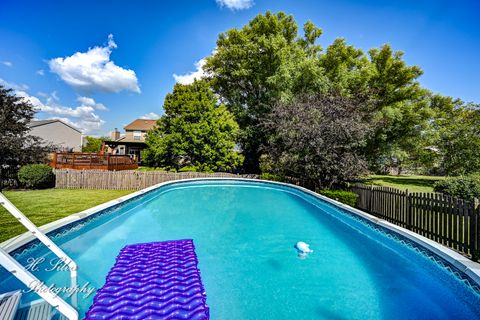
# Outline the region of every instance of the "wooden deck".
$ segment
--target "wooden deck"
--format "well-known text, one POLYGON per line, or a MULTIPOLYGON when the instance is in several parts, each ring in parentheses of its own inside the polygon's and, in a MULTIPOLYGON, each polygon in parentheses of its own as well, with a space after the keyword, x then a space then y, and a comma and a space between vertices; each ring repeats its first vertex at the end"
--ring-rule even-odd
POLYGON ((56 169, 67 169, 90 170, 108 170, 112 171, 129 170, 133 170, 138 168, 138 165, 136 161, 125 155, 117 155, 90 153, 54 153, 53 158, 49 165, 56 169))

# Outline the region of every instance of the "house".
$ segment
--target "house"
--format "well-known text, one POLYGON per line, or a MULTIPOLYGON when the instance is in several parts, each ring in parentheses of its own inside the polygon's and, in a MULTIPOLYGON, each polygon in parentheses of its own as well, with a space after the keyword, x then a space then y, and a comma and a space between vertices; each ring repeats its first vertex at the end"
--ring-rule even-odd
POLYGON ((156 124, 156 120, 137 119, 124 127, 125 133, 121 134, 116 127, 111 134, 111 140, 105 141, 105 145, 109 148, 108 152, 113 154, 122 155, 129 155, 140 162, 140 154, 143 149, 146 148, 145 139, 147 131, 153 128, 156 124))
POLYGON ((81 151, 83 143, 83 135, 81 131, 69 124, 57 119, 50 120, 39 120, 31 121, 28 125, 31 135, 40 137, 47 143, 53 145, 57 151, 70 152, 74 151, 77 152, 81 151))

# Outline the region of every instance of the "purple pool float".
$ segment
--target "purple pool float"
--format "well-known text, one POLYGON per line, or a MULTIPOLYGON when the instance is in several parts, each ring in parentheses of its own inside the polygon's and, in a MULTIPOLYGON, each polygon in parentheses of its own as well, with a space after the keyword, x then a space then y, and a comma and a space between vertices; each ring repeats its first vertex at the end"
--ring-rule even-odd
POLYGON ((209 308, 206 303, 206 294, 201 279, 193 240, 175 240, 171 241, 129 245, 123 248, 118 256, 114 265, 107 276, 105 285, 97 292, 93 302, 86 315, 87 320, 108 319, 191 319, 198 320, 209 319, 209 308))

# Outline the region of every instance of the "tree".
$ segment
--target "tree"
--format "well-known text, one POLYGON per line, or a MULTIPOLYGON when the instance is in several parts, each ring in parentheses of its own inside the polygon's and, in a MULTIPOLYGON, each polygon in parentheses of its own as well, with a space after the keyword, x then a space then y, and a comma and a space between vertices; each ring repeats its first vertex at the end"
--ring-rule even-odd
POLYGON ((28 101, 15 95, 11 89, 6 89, 0 85, 0 191, 3 186, 3 182, 7 177, 7 172, 17 172, 21 165, 32 163, 44 162, 51 147, 42 142, 40 138, 29 134, 30 130, 28 126, 35 113, 34 108, 28 101))
POLYGON ((389 45, 383 45, 380 49, 374 48, 368 51, 368 56, 361 50, 347 44, 344 39, 338 38, 327 48, 326 53, 320 56, 320 62, 331 84, 331 87, 345 95, 368 95, 372 103, 367 116, 374 115, 371 125, 375 127, 364 151, 369 161, 370 168, 377 170, 388 162, 398 164, 411 157, 412 145, 412 140, 418 140, 427 125, 432 113, 427 104, 428 92, 421 88, 417 80, 423 71, 418 66, 408 66, 403 60, 403 53, 399 51, 394 52, 389 45))
POLYGON ((374 113, 371 124, 375 128, 362 152, 367 156, 371 168, 378 169, 381 161, 393 154, 409 154, 403 146, 411 146, 410 140, 418 138, 429 117, 430 111, 424 101, 427 92, 421 88, 417 80, 422 73, 420 67, 407 65, 403 59, 403 52, 395 51, 388 45, 372 49, 366 54, 362 50, 347 44, 343 38, 336 39, 324 52, 316 42, 323 32, 311 22, 305 23, 303 36, 298 36, 298 27, 293 17, 281 12, 276 14, 268 12, 257 16, 241 29, 232 29, 218 36, 216 52, 208 58, 204 69, 210 77, 215 91, 226 105, 234 114, 242 131, 240 143, 246 157, 247 170, 258 171, 258 160, 271 132, 260 125, 270 114, 274 105, 280 102, 287 103, 302 95, 324 93, 333 90, 346 97, 362 95, 368 95, 372 102, 365 116, 369 117, 374 113))
POLYGON ((440 159, 441 167, 447 175, 463 175, 480 172, 480 158, 479 154, 480 146, 480 105, 472 104, 467 104, 458 99, 437 95, 432 98, 432 108, 437 112, 432 121, 432 129, 435 133, 435 146, 438 150, 440 159))
POLYGON ((87 142, 82 148, 82 152, 85 152, 96 153, 100 151, 101 151, 102 146, 104 141, 108 140, 108 138, 106 137, 94 138, 96 137, 87 136, 86 138, 87 142))
POLYGON ((211 77, 214 90, 219 95, 221 100, 235 116, 242 130, 240 141, 241 146, 246 158, 245 168, 249 171, 259 171, 258 165, 261 147, 266 144, 269 134, 267 130, 259 126, 278 101, 290 101, 298 92, 307 91, 312 92, 324 90, 325 78, 316 60, 320 47, 315 45, 315 41, 321 34, 321 30, 317 28, 310 22, 306 23, 304 29, 304 37, 299 38, 297 34, 298 28, 294 18, 281 12, 277 14, 268 12, 264 15, 259 15, 241 29, 232 29, 219 35, 215 53, 207 59, 205 70, 211 77))
POLYGON ((289 103, 278 103, 264 125, 275 131, 266 150, 274 164, 275 173, 285 176, 291 176, 312 182, 315 187, 329 188, 357 178, 366 171, 367 164, 360 150, 365 146, 370 130, 368 123, 362 113, 369 108, 369 103, 365 98, 357 97, 345 97, 337 93, 332 93, 307 96, 289 103))
POLYGON ((148 148, 145 153, 146 161, 150 165, 177 169, 188 168, 201 171, 232 171, 241 165, 242 158, 240 154, 235 151, 235 143, 239 129, 232 115, 223 104, 219 104, 207 81, 196 81, 190 85, 176 84, 172 92, 166 96, 164 107, 165 113, 158 121, 156 127, 147 134, 146 141, 148 148))

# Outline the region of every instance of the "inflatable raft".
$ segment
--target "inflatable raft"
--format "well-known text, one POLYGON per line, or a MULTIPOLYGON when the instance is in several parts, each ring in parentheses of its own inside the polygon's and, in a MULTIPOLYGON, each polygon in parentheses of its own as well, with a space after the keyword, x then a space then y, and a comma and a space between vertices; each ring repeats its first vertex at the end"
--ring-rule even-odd
POLYGON ((176 240, 170 241, 129 245, 123 248, 117 257, 116 262, 107 276, 105 285, 97 292, 93 302, 86 315, 85 320, 109 319, 189 319, 198 320, 209 319, 209 308, 206 303, 206 294, 201 279, 193 240, 176 240))

